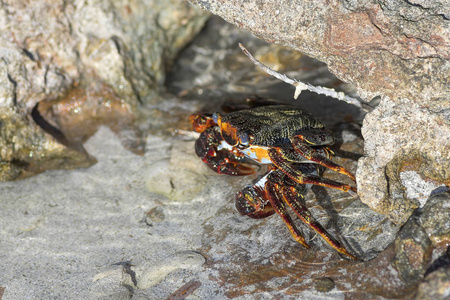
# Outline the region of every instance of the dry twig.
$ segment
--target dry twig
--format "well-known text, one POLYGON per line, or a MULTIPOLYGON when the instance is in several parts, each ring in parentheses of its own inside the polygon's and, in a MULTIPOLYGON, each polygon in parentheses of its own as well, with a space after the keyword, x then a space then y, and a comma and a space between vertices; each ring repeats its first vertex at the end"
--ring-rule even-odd
POLYGON ((305 90, 308 90, 315 93, 324 95, 335 98, 339 100, 344 101, 348 103, 364 109, 361 103, 362 101, 356 98, 351 97, 346 95, 342 92, 338 92, 331 88, 322 87, 318 86, 314 86, 308 83, 304 83, 295 79, 291 79, 284 74, 280 74, 269 67, 265 65, 256 59, 243 45, 239 43, 239 47, 241 48, 245 55, 249 57, 252 62, 261 69, 268 74, 278 79, 295 87, 294 99, 297 99, 301 92, 305 90))

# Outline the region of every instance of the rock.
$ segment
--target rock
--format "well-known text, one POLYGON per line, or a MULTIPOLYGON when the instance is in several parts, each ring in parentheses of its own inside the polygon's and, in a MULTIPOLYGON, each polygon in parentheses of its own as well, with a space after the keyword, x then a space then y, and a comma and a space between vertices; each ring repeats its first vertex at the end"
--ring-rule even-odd
POLYGON ((1 149, 0 154, 1 158, 0 163, 0 180, 3 181, 26 177, 43 171, 47 169, 72 169, 75 167, 81 168, 90 166, 97 161, 81 148, 69 148, 46 135, 42 130, 28 120, 23 118, 12 109, 8 109, 5 114, 0 113, 1 124, 0 129, 0 145, 1 149))
POLYGON ((406 283, 411 284, 415 283, 425 274, 426 268, 431 259, 432 249, 432 244, 425 231, 418 222, 418 217, 413 215, 400 231, 395 243, 396 255, 393 264, 399 272, 401 277, 406 283))
POLYGON ((362 201, 377 211, 387 215, 395 223, 404 224, 414 209, 421 205, 418 199, 407 194, 409 189, 417 189, 418 184, 426 187, 421 192, 426 200, 432 191, 442 184, 450 185, 450 126, 442 118, 416 103, 404 99, 398 102, 388 101, 382 101, 374 111, 366 116, 363 124, 362 133, 365 139, 365 150, 366 156, 359 160, 357 174, 359 195, 362 201), (404 181, 408 172, 414 172, 419 175, 419 181, 404 181))
POLYGON ((394 241, 399 228, 399 226, 390 221, 387 217, 371 210, 364 204, 360 201, 354 201, 347 207, 341 211, 339 215, 338 224, 341 229, 341 233, 346 239, 352 250, 357 253, 358 258, 362 260, 368 260, 372 259, 385 249, 388 245, 394 241))
POLYGON ((448 299, 450 296, 450 268, 446 268, 440 269, 432 273, 425 278, 424 281, 419 284, 418 291, 415 299, 419 300, 429 300, 448 299))
POLYGON ((442 268, 449 268, 450 266, 450 246, 448 246, 446 252, 435 260, 433 262, 428 268, 426 271, 424 275, 424 277, 426 277, 431 273, 442 268))
MULTIPOLYGON (((441 268, 448 268, 450 248, 447 248, 447 252, 432 264, 431 261, 433 250, 439 250, 447 245, 450 237, 448 220, 450 211, 448 207, 450 203, 448 190, 431 196, 426 203, 422 210, 417 210, 414 214, 402 228, 395 242, 395 247, 396 253, 393 264, 406 284, 412 286, 424 277, 429 277, 429 274, 441 268)), ((441 285, 438 289, 445 288, 445 285, 441 285)), ((427 291, 428 295, 433 294, 427 291)), ((419 294, 424 292, 419 290, 419 294)))
POLYGON ((160 194, 172 200, 184 202, 196 197, 203 189, 207 182, 206 177, 200 170, 204 170, 208 174, 215 174, 206 168, 198 157, 194 155, 194 148, 192 142, 180 141, 174 141, 170 154, 170 159, 158 162, 152 165, 145 176, 147 182, 146 186, 149 191, 155 193, 160 194))
POLYGON ((324 3, 316 0, 281 2, 240 1, 234 0, 225 2, 216 0, 188 0, 209 11, 271 43, 284 44, 326 63, 332 72, 345 81, 355 84, 364 99, 370 99, 377 95, 383 95, 395 99, 407 98, 421 104, 434 100, 431 107, 444 109, 447 97, 449 56, 448 46, 450 37, 450 29, 447 17, 450 13, 450 9, 439 1, 421 1, 421 5, 399 1, 349 1, 324 3))
MULTIPOLYGON (((165 71, 170 65, 176 54, 202 27, 208 15, 181 0, 173 0, 164 2, 139 0, 128 4, 118 1, 95 0, 88 3, 67 1, 29 3, 25 1, 12 1, 4 4, 0 9, 0 33, 0 55, 3 59, 0 63, 0 143, 2 150, 0 154, 0 180, 9 180, 25 177, 47 169, 85 167, 96 162, 78 145, 74 146, 73 140, 61 143, 66 138, 73 138, 74 127, 82 133, 73 139, 86 140, 85 133, 105 124, 113 127, 113 119, 118 116, 129 118, 120 120, 128 125, 128 132, 136 132, 136 128, 129 127, 137 117, 138 105, 156 102, 165 80, 165 71)), ((139 133, 132 142, 129 138, 123 142, 143 153, 139 133)))
POLYGON ((415 171, 426 181, 433 180, 437 185, 450 183, 450 151, 449 83, 448 70, 450 66, 449 53, 450 26, 448 20, 450 8, 440 1, 403 2, 399 1, 353 1, 333 2, 326 5, 318 0, 263 3, 259 1, 226 1, 209 0, 205 1, 190 0, 190 1, 269 42, 286 45, 326 63, 331 71, 339 78, 355 85, 362 99, 369 101, 376 96, 381 96, 381 106, 368 115, 364 123, 363 132, 366 143, 366 157, 359 162, 357 176, 359 193, 362 201, 375 210, 387 215, 396 223, 403 224, 419 204, 403 192, 408 188, 399 175, 410 159, 421 157, 420 164, 409 164, 408 171, 415 171))
POLYGON ((315 287, 316 291, 323 293, 329 292, 335 288, 335 285, 332 279, 328 278, 321 278, 316 280, 315 287))
POLYGON ((440 247, 445 246, 450 244, 450 194, 449 190, 444 192, 435 194, 429 198, 423 209, 422 215, 420 217, 420 223, 423 228, 428 235, 434 247, 440 247))
POLYGON ((177 269, 199 269, 206 261, 205 257, 201 254, 197 252, 193 251, 185 251, 183 252, 177 253, 173 256, 165 260, 161 261, 157 264, 148 265, 144 265, 137 268, 137 282, 136 286, 140 289, 146 289, 157 284, 161 281, 171 272, 177 269))

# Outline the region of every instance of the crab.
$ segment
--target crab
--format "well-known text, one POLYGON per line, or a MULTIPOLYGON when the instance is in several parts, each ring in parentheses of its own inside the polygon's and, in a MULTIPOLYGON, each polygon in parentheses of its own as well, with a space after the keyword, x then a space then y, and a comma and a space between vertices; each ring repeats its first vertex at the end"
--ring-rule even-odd
POLYGON ((334 238, 316 221, 307 207, 303 204, 305 196, 311 184, 338 189, 347 192, 357 193, 355 187, 325 178, 320 175, 324 169, 329 169, 345 175, 355 181, 354 175, 331 160, 333 153, 328 146, 335 142, 332 133, 326 129, 323 124, 306 111, 289 105, 270 105, 236 111, 226 114, 195 114, 189 117, 193 130, 201 134, 195 143, 196 153, 208 167, 220 174, 239 176, 256 173, 254 163, 267 165, 268 172, 252 186, 247 186, 236 195, 236 207, 239 212, 252 218, 264 218, 276 213, 281 217, 294 239, 306 248, 310 247, 287 211, 288 205, 299 219, 316 231, 330 246, 351 260, 357 259, 341 243, 334 238))

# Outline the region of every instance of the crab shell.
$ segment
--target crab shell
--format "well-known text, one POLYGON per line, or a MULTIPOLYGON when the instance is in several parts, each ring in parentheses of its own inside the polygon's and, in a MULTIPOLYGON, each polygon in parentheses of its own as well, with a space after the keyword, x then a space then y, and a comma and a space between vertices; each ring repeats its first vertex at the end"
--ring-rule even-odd
MULTIPOLYGON (((292 137, 310 132, 313 132, 306 141, 311 144, 316 145, 330 145, 334 143, 334 139, 330 131, 326 130, 323 124, 307 112, 301 109, 290 106, 282 105, 275 106, 266 106, 230 113, 223 116, 218 113, 213 114, 212 119, 217 123, 220 128, 223 139, 230 147, 236 147, 248 157, 263 164, 270 164, 271 160, 269 159, 268 150, 274 147, 290 147, 292 137)), ((223 149, 228 145, 222 144, 223 149)))

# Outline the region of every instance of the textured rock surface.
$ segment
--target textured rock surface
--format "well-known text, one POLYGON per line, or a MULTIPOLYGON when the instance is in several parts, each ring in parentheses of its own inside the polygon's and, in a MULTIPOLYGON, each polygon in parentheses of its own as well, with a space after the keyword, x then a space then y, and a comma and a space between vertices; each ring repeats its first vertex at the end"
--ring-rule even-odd
POLYGON ((435 247, 444 247, 450 244, 450 191, 443 191, 445 192, 438 193, 430 197, 423 209, 422 216, 421 214, 420 221, 421 225, 429 236, 430 240, 435 247))
MULTIPOLYGON (((364 124, 363 133, 366 143, 366 157, 360 160, 357 174, 359 194, 363 202, 379 212, 386 214, 394 221, 401 224, 405 222, 415 207, 419 206, 416 199, 410 197, 403 191, 417 183, 405 184, 399 174, 409 158, 421 157, 421 162, 415 165, 409 164, 408 170, 417 172, 424 181, 433 181, 435 185, 449 184, 450 156, 450 119, 449 115, 450 97, 449 87, 450 53, 450 7, 446 1, 350 1, 326 2, 317 0, 268 2, 254 1, 219 1, 213 0, 201 1, 189 1, 220 16, 229 22, 247 30, 267 41, 290 46, 326 63, 330 70, 340 78, 355 85, 360 96, 367 101, 378 95, 382 98, 380 107, 368 115, 364 124)), ((427 189, 425 199, 432 192, 427 189)))
POLYGON ((443 184, 450 185, 450 128, 449 123, 418 104, 403 99, 396 102, 390 101, 382 101, 374 111, 366 116, 362 132, 365 139, 365 154, 368 156, 361 159, 358 166, 358 185, 361 189, 361 199, 376 210, 387 215, 393 220, 401 224, 405 222, 415 208, 423 205, 420 201, 420 197, 408 194, 408 189, 416 190, 422 186, 421 193, 427 198, 433 190, 443 184), (408 172, 414 172, 419 175, 416 180, 406 180, 408 172))
POLYGON ((395 242, 396 256, 394 260, 394 264, 399 272, 402 279, 408 283, 416 282, 425 276, 426 266, 429 265, 431 258, 431 242, 423 228, 418 223, 417 219, 414 215, 402 228, 395 242))
MULTIPOLYGON (((441 268, 448 268, 450 261, 450 249, 448 246, 450 238, 448 221, 450 217, 450 206, 449 190, 434 194, 430 197, 422 209, 417 210, 414 214, 404 225, 401 229, 395 241, 395 249, 396 253, 392 263, 398 271, 403 281, 409 286, 413 286, 419 282, 430 273, 434 272, 441 268), (436 256, 436 254, 441 256, 431 262, 432 256, 436 256)), ((440 281, 435 282, 426 280, 427 284, 420 288, 417 295, 432 295, 428 285, 438 285, 440 281)), ((446 290, 446 285, 441 283, 440 290, 446 290)))
POLYGON ((73 136, 75 126, 83 133, 74 140, 86 139, 85 133, 101 124, 111 125, 112 121, 105 115, 110 114, 130 117, 129 124, 135 117, 138 103, 155 103, 165 79, 165 72, 176 54, 204 24, 207 14, 181 0, 161 1, 96 1, 40 1, 30 3, 26 1, 3 1, 0 10, 0 100, 0 139, 1 153, 0 180, 9 180, 29 175, 44 169, 81 167, 91 165, 94 161, 81 147, 62 143, 57 133, 50 135, 44 132, 42 123, 38 127, 29 115, 38 102, 47 102, 38 110, 43 116, 51 117, 46 121, 65 134, 70 133, 58 126, 63 123, 73 136), (81 113, 92 121, 85 128, 80 128, 81 113), (54 113, 45 110, 50 106, 54 113))
POLYGON ((424 279, 424 281, 419 284, 418 292, 415 299, 420 300, 448 299, 450 296, 450 268, 448 267, 436 271, 432 273, 424 279))

